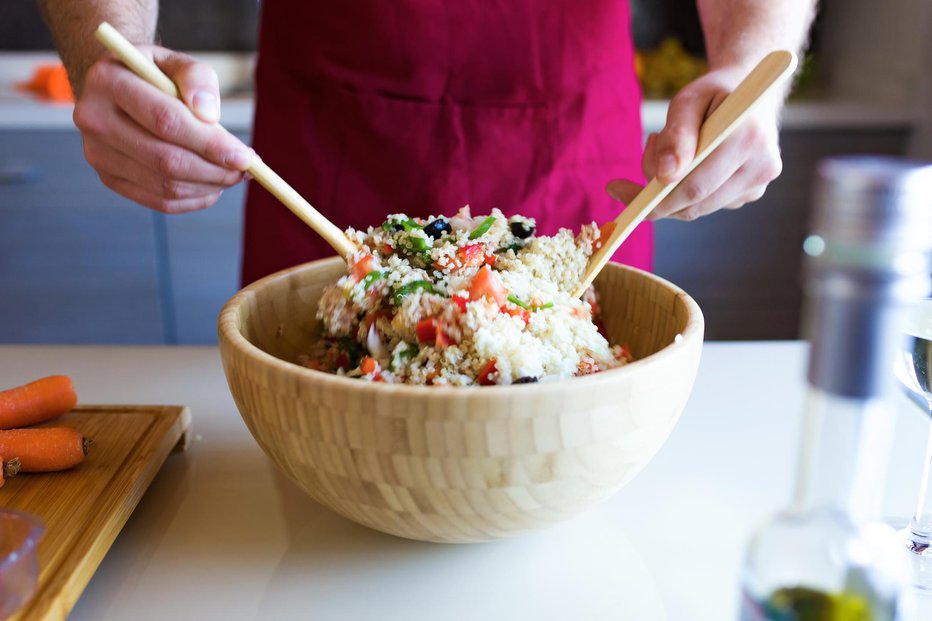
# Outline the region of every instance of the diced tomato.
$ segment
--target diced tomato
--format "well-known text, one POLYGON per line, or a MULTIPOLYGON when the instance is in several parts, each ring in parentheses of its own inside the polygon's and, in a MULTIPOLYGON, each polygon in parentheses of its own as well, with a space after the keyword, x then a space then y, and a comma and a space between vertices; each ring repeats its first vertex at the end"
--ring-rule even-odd
POLYGON ((379 370, 379 366, 377 361, 373 358, 369 356, 365 356, 362 360, 360 364, 360 370, 364 375, 375 374, 379 370))
POLYGON ((600 236, 593 248, 594 251, 605 245, 617 226, 616 221, 608 221, 600 227, 600 236))
POLYGON ((483 244, 470 244, 460 248, 457 252, 456 259, 456 267, 462 267, 471 268, 481 266, 485 260, 485 256, 483 244))
POLYGON ((420 321, 416 325, 416 332, 417 338, 420 343, 433 343, 437 339, 438 329, 436 318, 431 317, 420 321))
POLYGON ((437 321, 435 341, 435 347, 439 349, 454 344, 454 339, 444 330, 444 323, 442 319, 438 319, 437 321))
POLYGON ((394 249, 390 244, 386 243, 383 248, 383 254, 387 256, 391 255, 394 251, 394 249))
POLYGON ((496 359, 493 358, 488 361, 481 369, 477 377, 477 383, 481 385, 493 385, 497 383, 491 379, 491 375, 496 372, 496 359))
POLYGON ((491 299, 499 307, 503 306, 507 300, 507 292, 499 277, 493 272, 489 266, 485 265, 474 276, 470 285, 469 291, 471 301, 484 297, 491 299))
POLYGON ((529 322, 531 317, 531 311, 513 304, 506 304, 500 307, 500 312, 513 316, 522 318, 526 326, 529 322))
POLYGON ((453 302, 458 307, 461 312, 466 312, 466 306, 468 302, 467 298, 459 295, 455 295, 451 298, 453 302))
POLYGON ((629 346, 626 342, 621 345, 621 355, 624 360, 629 361, 633 361, 633 356, 629 346))
POLYGON ((363 279, 367 275, 374 270, 374 266, 375 260, 374 256, 370 254, 366 254, 355 263, 352 265, 351 272, 353 276, 357 281, 363 279))
POLYGON ((493 253, 489 254, 485 254, 485 264, 491 267, 494 266, 497 260, 497 256, 493 253))

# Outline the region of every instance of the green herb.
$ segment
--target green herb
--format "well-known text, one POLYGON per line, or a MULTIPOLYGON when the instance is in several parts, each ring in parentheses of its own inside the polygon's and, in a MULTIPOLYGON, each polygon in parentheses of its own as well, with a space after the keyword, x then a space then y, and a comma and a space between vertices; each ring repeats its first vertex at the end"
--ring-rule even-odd
POLYGON ((373 283, 382 278, 384 275, 381 271, 375 270, 365 276, 362 282, 364 283, 364 290, 368 290, 373 283))
POLYGON ((403 341, 404 348, 393 356, 389 364, 389 370, 393 371, 397 370, 398 366, 402 366, 408 362, 416 356, 419 350, 418 346, 403 341), (396 366, 396 360, 398 364, 396 366))
POLYGON ((496 220, 495 216, 488 216, 476 229, 472 231, 468 237, 469 240, 473 240, 485 234, 489 230, 496 220))
POLYGON ((393 299, 396 306, 400 306, 404 298, 417 290, 422 290, 428 293, 436 293, 432 285, 429 281, 421 280, 413 281, 396 288, 393 293, 393 299))
POLYGON ((493 251, 498 254, 502 254, 506 253, 510 250, 514 251, 516 255, 520 250, 524 248, 523 244, 515 243, 511 244, 511 245, 497 249, 498 250, 493 251))
POLYGON ((362 355, 362 353, 359 345, 353 340, 346 336, 343 336, 338 339, 338 348, 347 354, 349 359, 349 364, 348 368, 352 369, 359 365, 362 355))
POLYGON ((525 309, 530 310, 530 305, 522 301, 513 295, 507 295, 507 299, 514 304, 525 309))

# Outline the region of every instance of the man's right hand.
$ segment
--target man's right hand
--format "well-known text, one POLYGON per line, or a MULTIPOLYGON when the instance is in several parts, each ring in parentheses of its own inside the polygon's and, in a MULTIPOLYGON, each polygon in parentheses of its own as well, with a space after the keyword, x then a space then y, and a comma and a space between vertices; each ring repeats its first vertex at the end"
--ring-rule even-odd
POLYGON ((211 67, 183 54, 155 46, 139 46, 177 85, 184 101, 170 97, 134 74, 119 61, 108 55, 98 60, 87 72, 74 109, 74 122, 82 133, 85 157, 105 185, 126 198, 163 213, 179 213, 206 208, 213 204, 224 189, 240 182, 255 153, 217 124, 220 116, 219 80, 211 67))

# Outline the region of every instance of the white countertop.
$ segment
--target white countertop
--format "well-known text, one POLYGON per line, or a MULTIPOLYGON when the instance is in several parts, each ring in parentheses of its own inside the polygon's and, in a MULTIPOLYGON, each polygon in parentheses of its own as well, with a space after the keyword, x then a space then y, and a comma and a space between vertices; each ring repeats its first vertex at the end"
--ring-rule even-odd
MULTIPOLYGON (((187 453, 171 455, 98 569, 70 617, 74 621, 194 619, 255 620, 535 619, 621 619, 641 621, 724 621, 736 617, 739 569, 747 537, 763 518, 788 500, 795 464, 803 389, 804 345, 797 343, 706 343, 693 394, 674 432, 654 460, 624 489, 588 513, 553 528, 513 540, 473 545, 445 545, 414 542, 367 530, 322 508, 277 472, 251 438, 229 395, 215 347, 0 346, 0 385, 13 386, 52 372, 72 375, 82 403, 145 404, 185 404, 192 408, 194 439, 187 453)), ((917 489, 928 422, 903 399, 886 509, 890 516, 910 513, 917 489)))
MULTIPOLYGON (((792 130, 803 129, 856 128, 871 129, 909 129, 923 117, 924 112, 916 107, 915 102, 905 102, 895 105, 885 102, 813 99, 809 100, 791 101, 787 106, 782 123, 783 128, 792 130)), ((27 53, 0 53, 0 129, 52 130, 73 129, 72 106, 68 104, 42 102, 16 89, 15 85, 28 79, 38 64, 58 61, 56 54, 46 52, 27 53)), ((245 53, 220 53, 188 52, 192 55, 211 64, 217 72, 223 89, 231 95, 223 96, 221 124, 233 132, 247 132, 252 126, 254 106, 250 93, 255 54, 245 53)), ((660 100, 646 100, 641 107, 644 133, 657 131, 664 126, 668 102, 660 100)))

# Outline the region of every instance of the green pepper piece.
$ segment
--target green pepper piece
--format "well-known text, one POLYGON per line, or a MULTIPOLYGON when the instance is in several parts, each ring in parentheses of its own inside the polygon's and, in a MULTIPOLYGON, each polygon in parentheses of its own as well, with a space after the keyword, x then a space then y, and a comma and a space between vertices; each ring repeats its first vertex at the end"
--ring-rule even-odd
POLYGON ((489 230, 496 220, 495 216, 488 216, 476 229, 472 231, 468 237, 469 240, 473 240, 485 234, 489 230))
POLYGON ((531 310, 530 305, 522 301, 512 294, 507 296, 507 300, 518 306, 527 310, 531 310))
POLYGON ((408 235, 402 243, 405 249, 414 253, 422 253, 431 249, 426 239, 420 236, 408 235))
POLYGON ((393 294, 393 299, 396 306, 400 306, 404 297, 411 294, 417 290, 422 290, 428 293, 436 293, 432 285, 429 281, 421 280, 417 281, 413 281, 396 288, 393 294))
POLYGON ((380 280, 384 275, 382 271, 374 270, 365 276, 362 282, 364 283, 364 290, 368 290, 375 281, 380 280))
POLYGON ((402 230, 407 231, 418 229, 423 229, 423 226, 414 221, 413 219, 407 218, 403 220, 394 220, 390 218, 385 221, 381 226, 382 230, 388 232, 394 232, 402 230), (400 226, 402 228, 396 228, 400 226))
POLYGON ((538 311, 542 309, 548 309, 554 306, 553 302, 549 302, 539 305, 533 305, 524 302, 519 299, 513 295, 507 295, 507 300, 520 307, 534 312, 538 311))

